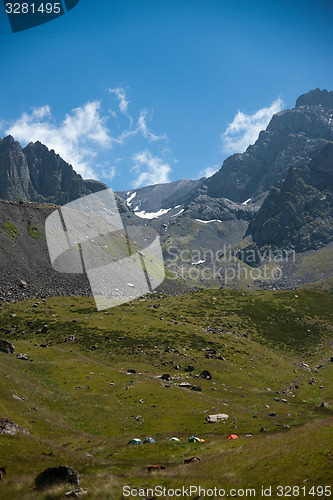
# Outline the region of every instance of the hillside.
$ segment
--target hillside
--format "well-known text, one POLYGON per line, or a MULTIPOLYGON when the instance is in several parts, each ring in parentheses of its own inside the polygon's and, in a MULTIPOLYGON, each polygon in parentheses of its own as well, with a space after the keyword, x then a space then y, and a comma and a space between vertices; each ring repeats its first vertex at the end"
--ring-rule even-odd
POLYGON ((286 485, 315 486, 332 483, 332 423, 333 365, 331 361, 333 340, 332 319, 333 297, 316 291, 243 293, 216 291, 195 292, 176 298, 153 295, 102 313, 95 312, 91 298, 57 298, 3 305, 0 318, 3 338, 15 344, 15 354, 0 353, 0 375, 6 382, 0 389, 1 418, 6 418, 29 430, 30 434, 0 435, 0 454, 8 472, 1 486, 5 499, 61 498, 70 485, 39 493, 34 488, 34 477, 45 468, 65 464, 72 466, 81 474, 81 486, 88 489, 88 498, 120 498, 122 485, 162 485, 173 488, 180 484, 199 484, 203 487, 238 488, 286 485), (128 441, 134 437, 143 439, 152 435, 157 444, 127 446, 128 441), (213 424, 206 423, 206 416, 226 412, 228 419, 213 424), (164 464, 166 471, 150 474, 145 470, 148 464, 164 464), (183 466, 184 457, 199 456, 200 463, 183 466), (205 443, 188 443, 191 434, 205 439, 205 443), (31 356, 29 361, 15 359, 18 352, 31 356), (200 387, 201 391, 179 386, 183 382, 200 387), (240 439, 231 442, 226 439, 230 433, 236 433, 240 439), (171 436, 180 437, 181 443, 169 443, 171 436), (208 379, 200 378, 205 369, 210 373, 208 379), (162 381, 161 374, 170 374, 170 380, 162 381))
MULTIPOLYGON (((26 298, 40 298, 54 296, 85 296, 89 298, 92 294, 86 274, 69 273, 65 274, 57 271, 52 267, 47 246, 45 231, 45 220, 58 206, 43 203, 23 202, 13 202, 0 200, 0 300, 9 302, 26 298)), ((160 287, 162 291, 172 294, 182 293, 190 289, 181 279, 169 279, 173 276, 169 273, 166 280, 160 287)), ((137 218, 127 210, 122 200, 118 198, 118 207, 123 223, 127 225, 137 225, 137 218)))

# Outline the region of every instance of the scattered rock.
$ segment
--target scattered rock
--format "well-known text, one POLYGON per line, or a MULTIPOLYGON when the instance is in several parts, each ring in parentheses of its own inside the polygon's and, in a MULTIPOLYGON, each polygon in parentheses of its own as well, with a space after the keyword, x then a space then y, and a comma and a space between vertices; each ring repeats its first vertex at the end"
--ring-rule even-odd
POLYGON ((181 382, 179 385, 179 387, 186 388, 192 388, 192 384, 187 382, 181 382))
POLYGON ((208 370, 203 370, 205 371, 202 371, 199 377, 205 379, 210 380, 212 379, 212 375, 211 374, 208 370))
POLYGON ((26 287, 27 289, 28 285, 26 281, 19 279, 19 283, 21 287, 25 289, 26 287))
POLYGON ((68 497, 78 497, 81 495, 85 495, 89 492, 88 491, 87 489, 80 488, 76 488, 72 490, 65 493, 65 496, 68 497))
POLYGON ((164 374, 161 376, 161 380, 168 381, 172 380, 171 379, 171 375, 169 374, 164 374))
POLYGON ((19 353, 17 355, 17 359, 22 360, 28 360, 30 359, 28 355, 27 354, 19 353))
POLYGON ((185 458, 184 460, 184 464, 186 464, 200 461, 200 459, 196 457, 192 457, 188 458, 185 458))
POLYGON ((193 385, 191 388, 191 390, 201 392, 202 390, 203 389, 199 386, 193 385))
POLYGON ((5 353, 12 354, 15 352, 15 347, 7 341, 3 339, 1 340, 0 341, 0 351, 5 353))
POLYGON ((48 348, 48 345, 46 344, 40 344, 40 348, 48 348))
POLYGON ((53 468, 47 468, 35 478, 35 485, 38 490, 41 490, 52 487, 57 484, 68 483, 79 486, 80 481, 80 477, 78 473, 72 468, 67 466, 60 466, 53 468))
POLYGON ((195 370, 194 366, 190 365, 189 365, 183 370, 186 372, 191 372, 195 370))
POLYGON ((270 411, 269 416, 274 417, 278 416, 277 415, 275 412, 271 412, 270 411))
POLYGON ((135 419, 137 421, 143 421, 143 417, 139 415, 140 416, 136 416, 135 419))
POLYGON ((209 423, 217 423, 218 421, 225 420, 229 418, 229 415, 222 413, 220 414, 209 415, 206 417, 206 421, 209 423))
POLYGON ((63 341, 66 342, 71 342, 76 340, 76 337, 74 335, 70 335, 63 341))
POLYGON ((136 372, 136 370, 131 368, 127 370, 127 373, 130 374, 135 374, 136 372))
POLYGON ((329 406, 330 405, 326 402, 322 402, 321 407, 324 408, 328 408, 329 406))
POLYGON ((16 395, 17 394, 13 394, 12 397, 17 400, 24 401, 24 397, 16 395))
POLYGON ((21 432, 28 435, 31 433, 28 430, 23 428, 14 422, 6 418, 1 418, 0 421, 0 434, 5 434, 14 435, 18 433, 16 432, 21 432))

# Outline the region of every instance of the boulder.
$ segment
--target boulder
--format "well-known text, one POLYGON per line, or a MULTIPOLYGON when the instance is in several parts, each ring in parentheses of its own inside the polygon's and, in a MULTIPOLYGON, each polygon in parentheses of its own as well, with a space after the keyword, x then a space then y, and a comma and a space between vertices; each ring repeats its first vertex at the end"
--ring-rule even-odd
POLYGON ((171 379, 171 375, 169 374, 164 374, 161 376, 161 380, 168 381, 172 380, 171 379))
POLYGON ((203 370, 200 375, 200 378, 206 379, 211 381, 212 377, 211 373, 207 370, 203 370))
POLYGON ((15 352, 15 347, 7 341, 3 339, 1 340, 0 341, 0 351, 5 353, 12 354, 15 352))
POLYGON ((38 490, 41 490, 52 487, 58 484, 67 483, 72 484, 78 486, 80 482, 80 477, 78 473, 72 468, 67 466, 58 466, 60 467, 48 468, 46 469, 38 475, 35 479, 35 485, 38 490))
POLYGON ((189 365, 183 370, 186 372, 191 372, 195 370, 194 366, 190 365, 189 365))
POLYGON ((200 459, 196 457, 192 457, 188 458, 185 458, 184 460, 184 464, 186 464, 200 461, 200 459))
POLYGON ((206 421, 209 423, 216 423, 219 421, 228 419, 230 417, 226 414, 223 413, 219 414, 209 415, 206 417, 206 421))

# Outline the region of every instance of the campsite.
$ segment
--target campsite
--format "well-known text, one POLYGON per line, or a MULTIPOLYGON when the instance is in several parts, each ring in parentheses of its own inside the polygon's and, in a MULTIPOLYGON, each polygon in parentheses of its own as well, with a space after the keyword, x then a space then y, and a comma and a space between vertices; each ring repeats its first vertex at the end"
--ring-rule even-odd
POLYGON ((0 387, 0 404, 19 428, 14 434, 0 434, 0 457, 8 471, 0 485, 3 498, 45 499, 62 498, 71 485, 66 484, 43 491, 36 491, 34 480, 45 469, 67 464, 80 474, 80 487, 88 490, 88 498, 119 499, 125 485, 162 485, 169 488, 192 483, 208 488, 214 485, 226 488, 277 487, 281 482, 316 486, 332 483, 333 453, 332 449, 333 395, 332 329, 333 295, 315 290, 306 289, 287 292, 270 291, 252 292, 204 290, 177 297, 168 297, 155 293, 105 312, 96 312, 91 299, 64 297, 22 301, 15 304, 1 304, 2 337, 16 349, 14 353, 0 352, 0 377, 7 382, 0 387), (199 378, 203 371, 209 371, 211 378, 199 378), (199 384, 202 391, 192 391, 190 386, 199 384), (166 371, 171 375, 167 382, 161 378, 166 371), (128 444, 133 438, 142 442, 133 446, 128 444), (16 354, 26 354, 30 359, 18 358, 16 354), (149 471, 148 466, 161 467, 149 471), (198 460, 183 463, 192 457, 198 460))

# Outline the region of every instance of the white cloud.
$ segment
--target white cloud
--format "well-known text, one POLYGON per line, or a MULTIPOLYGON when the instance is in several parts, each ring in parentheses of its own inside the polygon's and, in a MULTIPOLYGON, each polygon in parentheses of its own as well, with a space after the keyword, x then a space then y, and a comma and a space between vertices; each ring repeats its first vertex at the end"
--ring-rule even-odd
POLYGON ((136 188, 146 185, 165 183, 169 182, 169 174, 171 170, 170 165, 157 156, 153 156, 147 149, 145 151, 135 154, 132 158, 135 163, 131 170, 138 173, 138 177, 133 183, 133 187, 136 188))
POLYGON ((279 97, 269 107, 265 107, 260 109, 251 115, 238 111, 233 120, 228 126, 225 132, 221 136, 223 151, 229 154, 244 152, 249 145, 254 143, 257 139, 260 131, 266 129, 267 126, 272 116, 283 109, 283 101, 279 97))
POLYGON ((114 178, 117 174, 117 170, 116 166, 106 165, 102 165, 98 167, 99 175, 99 176, 109 181, 113 180, 114 178))
POLYGON ((212 175, 218 171, 220 167, 208 167, 203 170, 200 171, 199 174, 200 177, 204 177, 203 176, 207 178, 211 177, 212 175))
POLYGON ((141 131, 144 137, 153 142, 161 140, 167 140, 167 136, 164 134, 159 136, 152 133, 149 129, 146 122, 147 114, 148 114, 147 110, 140 111, 140 115, 137 123, 137 127, 138 131, 141 131))
POLYGON ((50 149, 54 149, 63 159, 69 163, 84 177, 91 177, 95 175, 91 163, 92 159, 96 156, 95 146, 106 148, 111 145, 111 139, 106 123, 106 119, 101 116, 100 111, 101 102, 97 101, 91 101, 80 107, 73 109, 70 114, 67 114, 62 122, 56 123, 53 117, 49 106, 44 106, 39 108, 33 109, 31 113, 23 113, 19 119, 6 130, 6 134, 10 134, 17 140, 22 143, 34 142, 38 140, 44 144, 50 149))
MULTIPOLYGON (((102 101, 95 100, 73 109, 62 119, 56 119, 49 105, 34 108, 29 112, 24 112, 18 119, 11 123, 0 122, 1 128, 6 135, 10 134, 23 145, 31 142, 40 141, 58 154, 85 178, 102 178, 109 181, 116 175, 115 167, 110 166, 109 157, 105 158, 106 150, 123 146, 126 142, 127 150, 117 151, 117 161, 113 160, 113 164, 119 162, 119 156, 123 161, 131 159, 132 152, 128 143, 131 137, 137 136, 138 140, 142 142, 142 150, 148 143, 160 141, 167 141, 167 135, 155 135, 148 126, 149 114, 146 109, 141 110, 135 117, 129 113, 129 101, 123 88, 117 87, 109 90, 110 94, 114 96, 116 103, 114 109, 102 111, 102 101), (110 130, 109 121, 113 122, 116 132, 110 130)), ((142 170, 145 164, 147 168, 146 172, 141 171, 139 175, 141 182, 158 182, 153 179, 167 179, 168 173, 170 169, 169 165, 145 152, 137 156, 137 166, 142 170), (161 173, 157 172, 157 165, 160 165, 161 173)))
POLYGON ((126 115, 127 115, 128 106, 129 102, 126 97, 126 93, 124 89, 119 87, 112 89, 110 87, 109 92, 115 94, 116 96, 119 100, 119 108, 122 113, 126 115))

